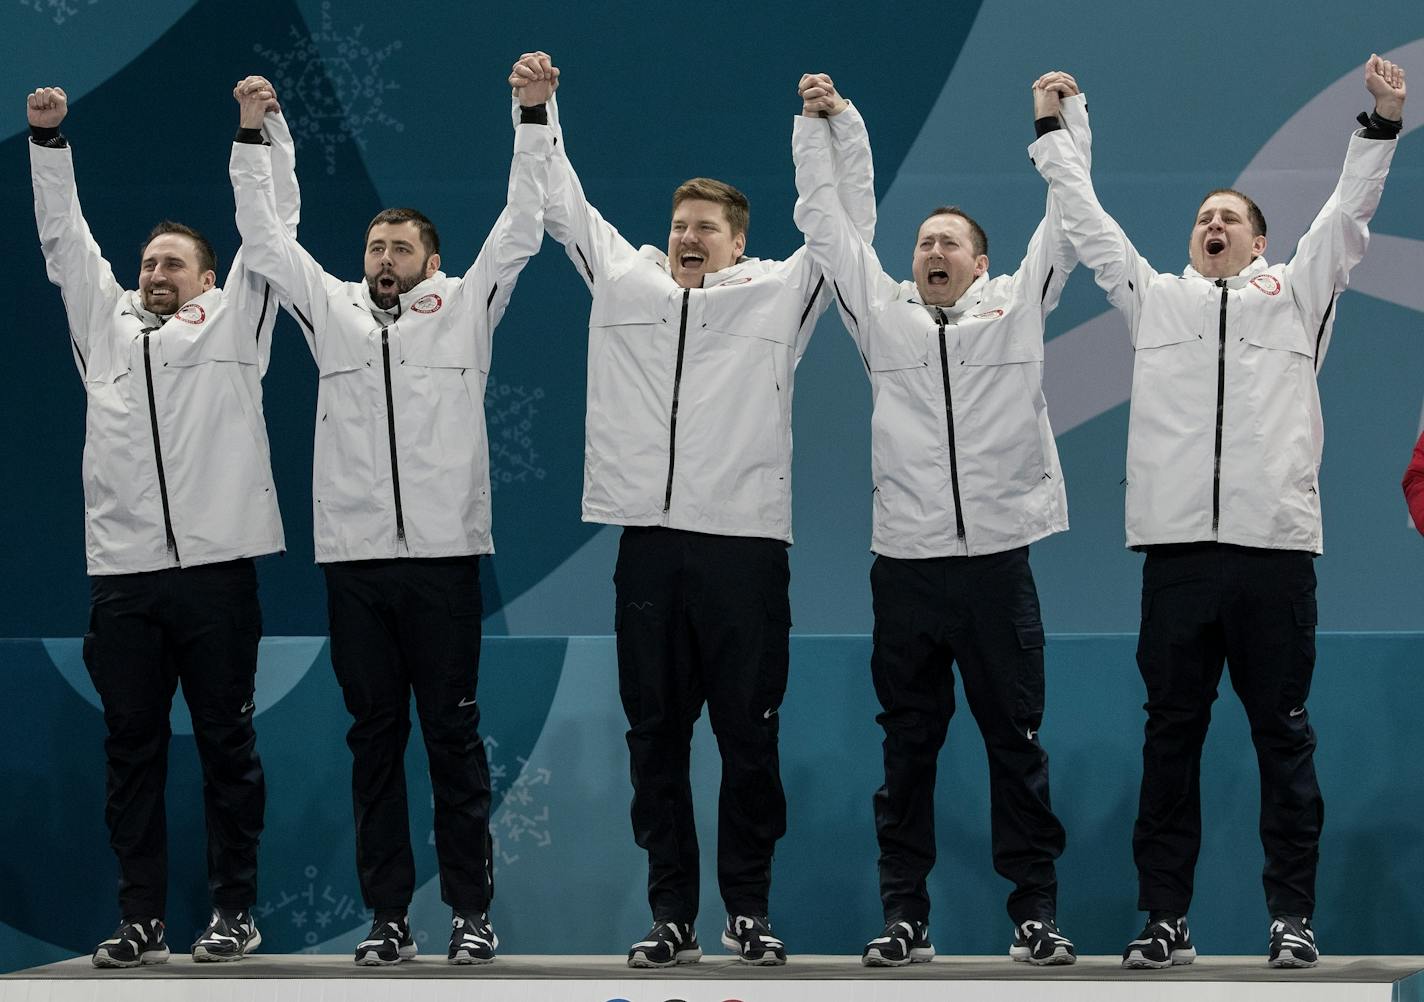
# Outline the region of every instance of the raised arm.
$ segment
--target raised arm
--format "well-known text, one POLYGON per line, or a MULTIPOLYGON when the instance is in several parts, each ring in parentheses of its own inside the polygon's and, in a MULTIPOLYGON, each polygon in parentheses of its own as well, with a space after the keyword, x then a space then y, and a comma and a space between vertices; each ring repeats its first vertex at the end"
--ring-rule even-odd
MULTIPOLYGON (((250 76, 236 84, 233 94, 239 105, 239 141, 266 143, 270 152, 274 203, 279 220, 291 237, 295 239, 300 215, 300 195, 295 173, 295 147, 273 85, 262 76, 250 76)), ((246 248, 240 246, 222 288, 236 309, 250 315, 255 332, 260 370, 264 375, 270 361, 272 335, 279 307, 279 297, 269 280, 248 268, 246 248)))
POLYGON ((588 203, 580 182, 567 157, 554 92, 558 86, 558 72, 545 52, 525 53, 514 65, 509 78, 513 94, 513 115, 517 127, 525 116, 520 96, 522 89, 542 81, 548 86, 545 112, 554 143, 554 154, 551 160, 544 223, 549 233, 563 245, 570 260, 590 291, 614 269, 635 256, 636 249, 588 203))
POLYGON ((475 300, 466 306, 485 310, 486 332, 492 332, 505 311, 519 273, 542 244, 550 162, 555 146, 555 136, 547 121, 547 104, 556 85, 558 70, 540 53, 544 61, 540 75, 515 88, 522 110, 522 122, 516 126, 514 153, 509 175, 506 204, 456 293, 457 298, 475 300))
POLYGON ((77 366, 84 375, 90 351, 89 339, 93 331, 100 330, 124 293, 84 221, 77 194, 70 148, 58 129, 67 114, 67 94, 59 87, 39 88, 27 96, 27 117, 31 132, 30 152, 36 223, 49 279, 61 289, 77 366))
POLYGON ((798 197, 793 214, 812 258, 833 283, 849 330, 863 354, 867 351, 867 320, 872 310, 898 297, 898 285, 885 273, 871 245, 844 204, 837 183, 835 157, 830 124, 819 113, 829 111, 828 103, 841 98, 828 96, 820 85, 805 86, 818 75, 802 77, 802 113, 793 121, 793 156, 798 197))
POLYGON ((838 92, 831 77, 825 73, 803 74, 797 89, 802 99, 804 116, 825 118, 830 124, 832 162, 838 195, 847 214, 861 236, 868 242, 873 241, 876 221, 876 201, 874 189, 873 159, 865 123, 858 110, 838 92))
POLYGON ((1351 269, 1363 258, 1369 242, 1369 223, 1380 200, 1402 122, 1406 90, 1404 69, 1373 54, 1364 66, 1365 87, 1375 100, 1374 116, 1360 116, 1366 126, 1351 138, 1340 178, 1335 189, 1300 242, 1286 270, 1295 303, 1308 330, 1317 331, 1316 366, 1323 360, 1331 336, 1334 300, 1347 286, 1351 269))
POLYGON ((239 105, 240 128, 230 158, 230 176, 234 189, 237 225, 242 238, 241 265, 276 290, 278 297, 296 313, 313 354, 317 353, 317 332, 325 329, 326 283, 333 281, 297 242, 295 232, 299 203, 291 139, 269 87, 260 77, 248 77, 233 90, 239 105))
MULTIPOLYGON (((1045 132, 1029 148, 1030 158, 1049 185, 1050 210, 1060 214, 1062 227, 1078 259, 1092 268, 1098 285, 1105 291, 1110 302, 1125 314, 1131 339, 1135 345, 1142 304, 1155 272, 1136 250, 1119 225, 1101 206, 1091 181, 1085 101, 1059 93, 1060 116, 1066 127, 1045 132)), ((1035 87, 1035 113, 1038 117, 1040 97, 1035 87)))

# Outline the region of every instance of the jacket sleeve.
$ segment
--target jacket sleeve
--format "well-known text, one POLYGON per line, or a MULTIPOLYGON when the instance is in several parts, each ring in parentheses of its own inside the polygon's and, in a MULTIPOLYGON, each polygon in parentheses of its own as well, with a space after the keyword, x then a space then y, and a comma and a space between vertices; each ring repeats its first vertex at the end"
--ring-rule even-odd
POLYGON ((1298 244, 1285 273, 1302 323, 1316 338, 1316 365, 1317 371, 1327 350, 1333 327, 1335 299, 1347 288, 1350 271, 1363 258, 1369 242, 1368 225, 1379 202, 1397 141, 1368 139, 1356 134, 1351 138, 1338 185, 1298 244))
POLYGON ((542 243, 550 161, 554 145, 554 133, 549 126, 523 123, 517 127, 507 190, 507 202, 472 265, 462 278, 454 297, 462 310, 478 311, 468 315, 483 316, 483 323, 475 326, 488 339, 503 316, 520 272, 542 243))
MULTIPOLYGON (((327 288, 338 281, 324 273, 321 267, 297 241, 295 233, 286 223, 294 218, 290 201, 285 211, 279 202, 278 187, 274 180, 274 168, 283 163, 283 155, 273 146, 233 143, 230 164, 230 174, 236 202, 236 220, 242 243, 243 266, 253 274, 270 285, 282 302, 295 312, 314 357, 319 355, 320 331, 325 330, 327 315, 327 288)), ((295 190, 295 175, 291 174, 288 179, 295 190)))
POLYGON ((29 141, 36 223, 49 279, 61 289, 76 364, 82 376, 86 372, 92 337, 101 336, 110 317, 124 294, 91 234, 81 211, 75 182, 71 148, 47 149, 29 141))
POLYGON ((1412 459, 1404 475, 1403 488, 1411 516, 1417 529, 1424 535, 1424 434, 1422 434, 1415 446, 1412 459))
POLYGON ((868 353, 869 313, 898 297, 898 286, 882 268, 873 248, 862 234, 843 203, 836 185, 829 126, 825 120, 797 115, 793 121, 793 155, 798 196, 793 216, 804 237, 812 260, 830 279, 849 330, 863 356, 868 353))
POLYGON ((867 243, 873 242, 877 218, 872 155, 867 129, 863 118, 854 104, 849 104, 842 112, 827 119, 830 131, 833 169, 836 182, 836 189, 845 212, 857 231, 867 243))
MULTIPOLYGON (((579 275, 592 292, 596 283, 608 277, 617 266, 635 256, 636 250, 588 201, 568 157, 558 116, 557 101, 551 97, 546 107, 555 148, 549 164, 548 192, 543 223, 550 234, 561 243, 579 275)), ((519 111, 517 99, 513 99, 513 117, 518 123, 519 111)))
MULTIPOLYGON (((1063 288, 1077 261, 1077 253, 1063 223, 1063 214, 1051 186, 1046 199, 1045 216, 1031 237, 1026 253, 1014 277, 1017 300, 1039 309, 1043 319, 1056 308, 1063 288)), ((1061 115, 1062 131, 1067 131, 1078 158, 1087 166, 1091 164, 1091 138, 1085 96, 1080 94, 1068 98, 1063 102, 1061 115)))
MULTIPOLYGON (((259 370, 265 376, 270 360, 272 335, 280 304, 278 295, 265 277, 252 271, 245 265, 249 252, 240 246, 223 287, 235 308, 249 315, 257 346, 259 370)), ((300 215, 300 194, 295 172, 295 149, 289 128, 280 112, 269 112, 264 119, 262 130, 270 145, 271 173, 275 209, 279 220, 290 236, 295 239, 300 215)))
POLYGON ((1062 225, 1079 259, 1093 269, 1097 283, 1105 292, 1109 301, 1125 315, 1132 343, 1136 344, 1143 303, 1156 273, 1135 248, 1117 223, 1102 207, 1093 188, 1089 168, 1069 129, 1059 129, 1038 138, 1029 148, 1030 157, 1049 185, 1049 196, 1061 214, 1062 225))

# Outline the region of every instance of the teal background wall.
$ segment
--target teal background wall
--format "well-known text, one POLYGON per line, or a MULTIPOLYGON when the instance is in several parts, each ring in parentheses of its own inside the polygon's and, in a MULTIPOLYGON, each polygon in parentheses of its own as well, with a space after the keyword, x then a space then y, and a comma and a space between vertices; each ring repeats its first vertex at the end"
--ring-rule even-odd
MULTIPOLYGON (((1334 345, 1320 377, 1328 439, 1322 476, 1327 554, 1317 563, 1323 637, 1314 701, 1329 810, 1320 927, 1330 952, 1419 952, 1419 744, 1409 715, 1424 621, 1424 542, 1406 522, 1398 481, 1424 414, 1424 144, 1424 7, 1385 0, 1355 18, 1320 0, 1246 13, 1238 4, 1096 3, 1088 10, 1010 0, 871 8, 836 0, 809 11, 742 1, 694 10, 638 3, 391 6, 370 1, 0 0, 0 98, 0 212, 13 239, 4 278, 10 317, 0 453, 0 641, 0 674, 16 697, 0 704, 0 886, 0 971, 88 948, 111 927, 113 865, 102 823, 102 723, 72 641, 87 625, 79 468, 84 410, 57 291, 47 282, 33 232, 22 95, 40 84, 65 85, 81 195, 91 227, 121 277, 135 273, 139 240, 158 217, 178 217, 208 232, 226 261, 237 247, 225 161, 237 113, 228 91, 247 72, 276 81, 298 140, 304 242, 332 273, 358 275, 363 225, 383 205, 416 204, 440 224, 449 268, 464 269, 501 207, 510 150, 506 71, 519 52, 543 47, 564 70, 560 101, 567 143, 593 202, 635 242, 663 243, 671 189, 693 173, 726 178, 751 196, 750 253, 781 257, 796 247, 789 137, 799 74, 827 70, 866 115, 876 154, 880 257, 906 274, 913 233, 928 206, 956 201, 987 227, 997 271, 1014 267, 1042 210, 1043 185, 1028 162, 1031 80, 1049 68, 1073 71, 1090 97, 1100 197, 1160 270, 1181 268, 1191 216, 1202 191, 1232 183, 1253 193, 1271 221, 1270 259, 1284 258, 1334 183, 1354 114, 1367 104, 1358 68, 1372 50, 1403 62, 1416 90, 1366 259, 1339 305, 1334 345)), ((626 773, 609 640, 579 638, 610 634, 615 531, 579 522, 587 294, 551 240, 524 272, 498 336, 488 399, 497 555, 484 566, 486 635, 542 638, 489 643, 482 688, 500 806, 497 923, 511 953, 542 948, 534 923, 567 920, 556 950, 620 951, 646 925, 641 862, 628 834, 626 773)), ((1081 271, 1050 321, 1046 385, 1068 485, 1072 531, 1036 546, 1033 557, 1051 642, 1048 747, 1071 845, 1063 861, 1063 920, 1088 952, 1114 952, 1137 927, 1129 849, 1143 693, 1131 659, 1141 558, 1122 548, 1122 480, 1130 357, 1122 324, 1081 271)), ((776 870, 777 929, 801 952, 854 951, 878 923, 869 807, 879 752, 868 676, 869 394, 851 343, 828 313, 801 366, 797 381, 793 611, 798 636, 784 742, 793 818, 776 870)), ((346 948, 357 926, 343 710, 324 655, 325 598, 310 546, 310 465, 316 373, 295 325, 282 318, 266 387, 266 409, 289 552, 258 561, 266 626, 258 720, 274 796, 264 849, 265 935, 273 949, 346 948)), ((1194 920, 1204 951, 1258 953, 1262 939, 1252 757, 1235 701, 1224 699, 1211 740, 1207 831, 1194 920)), ((1003 888, 989 866, 984 766, 973 730, 957 719, 942 765, 935 935, 948 953, 1004 949, 1003 888)), ((170 809, 175 939, 202 922, 201 830, 191 738, 175 736, 170 809)), ((444 917, 427 882, 415 914, 439 945, 444 917)), ((705 790, 715 789, 715 751, 702 733, 695 767, 705 790)), ((429 801, 413 795, 413 831, 429 832, 429 801)), ((423 775, 423 753, 412 745, 411 780, 423 775)), ((705 847, 716 816, 702 801, 705 847)), ((710 881, 704 935, 715 928, 710 881)))

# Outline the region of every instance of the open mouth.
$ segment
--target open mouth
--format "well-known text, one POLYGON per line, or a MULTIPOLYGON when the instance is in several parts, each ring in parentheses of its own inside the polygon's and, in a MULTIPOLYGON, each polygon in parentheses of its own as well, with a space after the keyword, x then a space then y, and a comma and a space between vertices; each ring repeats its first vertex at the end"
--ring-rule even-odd
POLYGON ((1209 238, 1205 244, 1205 249, 1208 256, 1213 257, 1220 254, 1226 250, 1226 242, 1219 238, 1209 238))
POLYGON ((705 259, 702 255, 694 254, 684 254, 679 259, 680 266, 685 269, 693 269, 701 267, 704 263, 705 259))
POLYGON ((949 280, 949 275, 944 269, 931 269, 927 275, 928 284, 933 285, 947 285, 949 280))
POLYGON ((397 287, 397 282, 393 275, 382 275, 377 280, 377 288, 380 292, 387 293, 395 292, 397 287))

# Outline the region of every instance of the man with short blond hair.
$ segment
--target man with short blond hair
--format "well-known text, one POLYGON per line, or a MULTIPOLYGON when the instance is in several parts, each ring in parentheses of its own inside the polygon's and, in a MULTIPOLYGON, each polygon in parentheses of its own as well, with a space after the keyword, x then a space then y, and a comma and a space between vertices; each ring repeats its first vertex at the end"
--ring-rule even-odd
MULTIPOLYGON (((699 854, 688 777, 692 728, 705 702, 723 761, 718 826, 718 881, 727 917, 720 939, 744 964, 781 965, 787 956, 768 919, 772 850, 785 831, 786 809, 778 758, 779 711, 787 681, 790 630, 788 545, 791 541, 791 401, 795 370, 831 290, 803 246, 783 262, 746 257, 747 200, 727 183, 698 177, 678 187, 665 249, 633 246, 590 205, 564 151, 555 160, 545 221, 591 291, 583 519, 623 527, 614 579, 620 695, 628 718, 635 840, 648 854, 652 930, 628 950, 630 967, 665 967, 701 959, 696 932, 699 854)), ((866 233, 873 229, 874 199, 868 152, 852 138, 837 148, 848 164, 843 194, 866 233)), ((530 53, 515 65, 510 79, 516 90, 548 77, 547 55, 530 53)))

